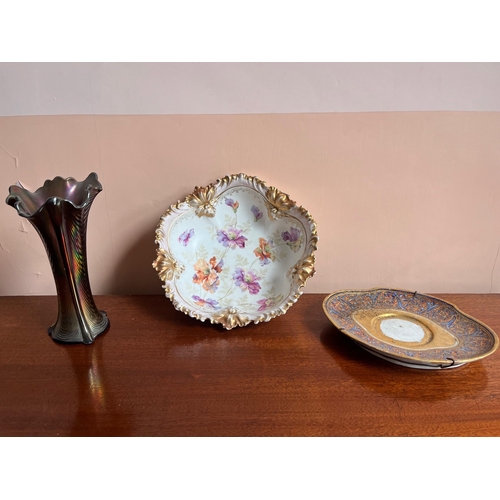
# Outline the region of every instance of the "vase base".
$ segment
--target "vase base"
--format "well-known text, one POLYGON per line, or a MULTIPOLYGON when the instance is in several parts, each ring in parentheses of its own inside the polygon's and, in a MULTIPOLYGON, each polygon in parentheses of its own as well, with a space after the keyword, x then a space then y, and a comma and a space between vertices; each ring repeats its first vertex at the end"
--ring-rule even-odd
POLYGON ((70 330, 58 327, 57 323, 48 328, 48 333, 54 342, 65 344, 76 344, 80 343, 87 344, 92 344, 98 336, 104 333, 109 329, 110 323, 109 319, 105 311, 98 311, 102 316, 100 321, 91 332, 85 332, 85 334, 79 329, 75 330, 74 328, 70 330))

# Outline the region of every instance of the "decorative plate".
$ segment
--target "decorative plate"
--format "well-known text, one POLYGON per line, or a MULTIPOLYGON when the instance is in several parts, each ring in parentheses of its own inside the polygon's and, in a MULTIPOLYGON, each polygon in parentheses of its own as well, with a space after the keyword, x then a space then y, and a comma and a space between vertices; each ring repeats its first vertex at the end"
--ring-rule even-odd
POLYGON ((394 363, 415 368, 431 368, 440 369, 453 367, 483 358, 491 354, 497 349, 499 342, 497 335, 487 326, 462 312, 455 306, 441 299, 415 292, 379 288, 381 289, 339 291, 328 296, 323 303, 323 308, 326 315, 337 328, 370 352, 394 363))
POLYGON ((267 321, 286 312, 298 299, 308 278, 314 274, 315 258, 313 254, 317 247, 316 224, 307 210, 296 205, 288 195, 254 177, 241 174, 224 177, 206 187, 196 187, 191 195, 169 208, 161 218, 156 233, 157 257, 153 264, 164 284, 165 293, 176 309, 202 321, 221 324, 227 329, 267 321))

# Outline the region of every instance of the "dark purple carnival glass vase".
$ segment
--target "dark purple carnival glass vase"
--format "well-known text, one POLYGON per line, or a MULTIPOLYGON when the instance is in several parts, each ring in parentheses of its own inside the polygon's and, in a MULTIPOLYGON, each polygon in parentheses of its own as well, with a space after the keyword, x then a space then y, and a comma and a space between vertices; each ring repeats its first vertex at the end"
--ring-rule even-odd
POLYGON ((110 324, 105 312, 97 309, 91 291, 87 268, 86 237, 88 215, 94 198, 102 189, 96 174, 92 172, 84 181, 79 182, 72 178, 56 177, 52 180, 48 180, 33 193, 18 185, 10 186, 6 203, 14 207, 20 216, 27 219, 36 229, 44 244, 52 269, 57 290, 58 304, 58 316, 56 322, 48 330, 53 340, 61 342, 91 344, 97 336, 105 331, 110 324))

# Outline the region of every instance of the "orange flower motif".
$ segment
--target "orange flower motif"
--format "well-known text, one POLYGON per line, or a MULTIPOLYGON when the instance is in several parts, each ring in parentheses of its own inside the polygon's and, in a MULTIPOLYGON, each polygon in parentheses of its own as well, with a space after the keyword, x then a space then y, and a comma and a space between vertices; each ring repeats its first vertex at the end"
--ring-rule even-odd
POLYGON ((261 267, 262 266, 266 265, 275 260, 275 255, 272 250, 273 240, 267 240, 264 238, 259 238, 259 247, 254 250, 254 253, 260 260, 261 267))
POLYGON ((223 263, 222 259, 217 265, 217 260, 215 256, 210 259, 209 264, 203 259, 199 259, 194 265, 195 273, 193 276, 193 283, 202 285, 203 289, 211 293, 215 292, 220 283, 220 280, 218 274, 222 271, 223 263))

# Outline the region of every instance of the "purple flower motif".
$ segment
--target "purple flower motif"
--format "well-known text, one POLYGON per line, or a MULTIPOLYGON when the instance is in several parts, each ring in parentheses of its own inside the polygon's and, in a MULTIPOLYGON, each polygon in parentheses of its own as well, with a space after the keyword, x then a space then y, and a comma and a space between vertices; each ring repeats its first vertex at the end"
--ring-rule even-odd
POLYGON ((258 294, 261 288, 259 283, 257 283, 261 278, 256 275, 251 269, 246 271, 238 266, 233 274, 233 278, 235 285, 239 287, 243 292, 247 290, 252 295, 258 294))
POLYGON ((285 242, 296 242, 300 235, 300 231, 294 227, 290 227, 290 232, 286 231, 282 233, 282 237, 285 242))
POLYGON ((243 248, 245 247, 246 237, 242 235, 243 231, 236 228, 229 227, 227 230, 221 230, 217 231, 217 239, 223 246, 235 249, 236 247, 243 248))
POLYGON ((192 229, 184 231, 179 237, 178 239, 179 243, 182 243, 185 247, 189 242, 190 238, 194 235, 194 230, 192 227, 192 229))
POLYGON ((196 304, 201 307, 205 307, 206 306, 214 310, 217 310, 221 308, 219 307, 218 306, 218 302, 213 299, 207 298, 209 299, 203 299, 197 295, 193 295, 192 297, 196 304))
POLYGON ((294 252, 299 249, 302 242, 302 237, 299 229, 290 226, 290 231, 286 231, 282 232, 281 236, 286 243, 294 252))
POLYGON ((254 216, 254 221, 257 222, 261 217, 262 219, 263 214, 259 209, 257 206, 253 205, 251 208, 251 210, 254 216))
POLYGON ((262 299, 257 301, 257 302, 260 306, 258 309, 258 311, 262 311, 275 305, 275 300, 271 298, 267 298, 262 299))
POLYGON ((233 200, 230 198, 225 198, 225 203, 233 209, 234 213, 236 213, 239 206, 239 204, 238 202, 233 200))

